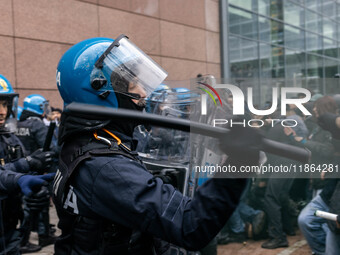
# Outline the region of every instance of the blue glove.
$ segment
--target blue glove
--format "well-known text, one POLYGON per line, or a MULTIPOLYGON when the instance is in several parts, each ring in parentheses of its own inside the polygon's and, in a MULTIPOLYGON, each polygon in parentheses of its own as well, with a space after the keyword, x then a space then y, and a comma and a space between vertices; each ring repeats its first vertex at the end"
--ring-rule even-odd
POLYGON ((20 187, 22 191, 26 196, 30 196, 34 191, 38 191, 40 188, 40 187, 48 184, 48 182, 52 181, 55 175, 55 173, 49 173, 51 174, 41 175, 34 175, 36 176, 30 175, 24 175, 19 178, 17 182, 20 187))

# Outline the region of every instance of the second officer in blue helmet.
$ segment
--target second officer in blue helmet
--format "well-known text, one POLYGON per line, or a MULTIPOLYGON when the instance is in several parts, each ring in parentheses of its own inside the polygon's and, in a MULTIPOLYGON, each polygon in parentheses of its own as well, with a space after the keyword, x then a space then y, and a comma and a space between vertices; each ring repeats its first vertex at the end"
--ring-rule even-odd
MULTIPOLYGON (((48 100, 44 97, 38 94, 30 94, 23 101, 23 108, 19 120, 16 134, 23 144, 28 154, 30 154, 39 149, 43 148, 47 134, 48 129, 43 122, 43 116, 49 114, 51 111, 48 100)), ((47 245, 55 243, 55 236, 51 233, 49 214, 49 204, 46 205, 39 214, 39 219, 36 226, 31 227, 38 232, 39 240, 39 246, 43 247, 47 245)), ((31 229, 27 228, 22 241, 22 246, 27 246, 29 242, 29 238, 31 229)), ((25 210, 25 217, 29 220, 30 214, 25 210)), ((44 172, 48 172, 50 169, 44 169, 44 172)), ((21 249, 25 251, 25 248, 21 249)))
MULTIPOLYGON (((205 246, 221 229, 236 207, 245 184, 246 179, 209 179, 197 192, 194 198, 185 197, 170 184, 164 184, 162 180, 149 173, 135 153, 136 144, 132 136, 135 127, 140 124, 138 120, 113 120, 93 115, 63 113, 60 126, 59 141, 62 145, 59 167, 54 184, 54 199, 60 221, 58 225, 62 232, 55 245, 55 254, 171 254, 166 252, 178 252, 184 249, 174 248, 174 245, 190 250, 197 250, 205 246)), ((57 69, 57 86, 66 106, 73 102, 86 103, 109 107, 143 111, 145 104, 145 99, 166 78, 167 73, 136 46, 126 36, 122 35, 114 40, 107 38, 94 38, 83 41, 73 46, 62 56, 57 69)), ((248 155, 247 162, 253 156, 258 159, 259 136, 249 131, 240 133, 231 136, 236 147, 240 139, 242 145, 252 145, 252 149, 246 146, 242 151, 248 155)))
MULTIPOLYGON (((7 79, 2 75, 0 75, 0 164, 3 166, 10 164, 12 166, 11 170, 18 172, 39 171, 44 169, 50 165, 52 160, 51 156, 51 152, 36 151, 25 158, 26 155, 24 146, 14 133, 16 129, 16 105, 18 94, 14 92, 13 88, 7 79)), ((6 254, 19 254, 20 243, 22 238, 22 229, 16 229, 19 221, 23 222, 22 197, 20 192, 12 192, 6 197, 1 196, 1 207, 2 223, 0 239, 0 251, 6 254)), ((31 244, 26 247, 28 251, 32 252, 40 249, 41 247, 31 244)), ((24 223, 20 225, 23 227, 24 223)))

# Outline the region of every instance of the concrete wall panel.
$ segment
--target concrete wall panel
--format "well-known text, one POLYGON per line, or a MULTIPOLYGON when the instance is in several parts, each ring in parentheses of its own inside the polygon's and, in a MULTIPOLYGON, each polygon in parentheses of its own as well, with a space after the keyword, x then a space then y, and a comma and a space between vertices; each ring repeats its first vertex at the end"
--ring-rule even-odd
POLYGON ((21 37, 67 43, 76 43, 87 38, 98 36, 98 14, 97 7, 92 4, 78 1, 62 0, 51 1, 41 0, 14 0, 15 36, 21 37))
POLYGON ((60 44, 37 41, 30 40, 24 39, 16 39, 16 54, 17 76, 17 87, 27 89, 31 88, 36 89, 57 89, 56 80, 55 78, 57 65, 62 55, 70 46, 60 44))
POLYGON ((201 28, 205 28, 205 0, 160 0, 160 17, 165 20, 172 21, 178 23, 189 25, 201 28))
POLYGON ((100 25, 100 36, 115 38, 121 34, 125 34, 139 47, 144 51, 149 54, 160 54, 160 30, 159 21, 153 18, 151 18, 126 12, 108 8, 100 7, 99 11, 100 25))
POLYGON ((131 2, 131 11, 142 14, 159 18, 159 0, 134 0, 132 1, 131 2))
POLYGON ((1 44, 0 51, 0 55, 2 60, 0 62, 0 74, 4 75, 10 82, 13 88, 15 88, 16 84, 15 69, 14 46, 14 42, 13 38, 9 37, 0 36, 0 46, 1 44))
POLYGON ((206 35, 206 47, 207 61, 210 62, 216 63, 220 63, 220 40, 219 35, 218 33, 206 31, 205 33, 206 35))
POLYGON ((12 19, 13 21, 12 13, 13 15, 12 8, 12 1, 10 0, 6 0, 4 1, 0 1, 1 18, 0 27, 0 35, 13 35, 13 24, 12 19))
POLYGON ((207 67, 205 62, 192 61, 186 60, 181 60, 179 59, 162 57, 162 66, 169 74, 169 75, 166 80, 187 80, 191 78, 195 78, 199 73, 204 74, 208 73, 207 72, 207 67))
POLYGON ((216 32, 220 31, 219 30, 219 3, 213 0, 205 0, 205 21, 206 29, 209 30, 216 32))
POLYGON ((161 21, 161 51, 163 56, 169 56, 179 58, 189 59, 202 61, 206 61, 205 44, 205 32, 204 30, 186 26, 168 22, 164 21, 161 21))

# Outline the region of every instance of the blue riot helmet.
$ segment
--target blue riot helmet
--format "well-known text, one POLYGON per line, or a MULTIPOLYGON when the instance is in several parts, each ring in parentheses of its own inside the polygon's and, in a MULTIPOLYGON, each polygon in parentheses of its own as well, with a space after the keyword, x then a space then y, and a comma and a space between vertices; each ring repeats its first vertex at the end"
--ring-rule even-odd
MULTIPOLYGON (((175 162, 188 162, 189 158, 188 150, 189 148, 189 134, 182 131, 157 127, 152 127, 149 137, 145 137, 148 141, 144 144, 142 152, 148 154, 155 159, 160 160, 169 160, 175 162)), ((147 101, 148 111, 151 113, 173 118, 180 118, 189 119, 191 112, 194 111, 199 100, 199 95, 185 88, 175 88, 171 89, 167 87, 163 87, 158 90, 155 90, 149 97, 147 101)))
POLYGON ((38 94, 31 94, 24 99, 23 104, 23 110, 29 111, 39 115, 43 115, 44 113, 49 114, 50 110, 49 103, 49 101, 47 100, 42 96, 38 94))
POLYGON ((150 98, 155 103, 149 105, 159 108, 157 109, 151 109, 150 112, 159 114, 170 117, 175 117, 180 118, 189 119, 190 114, 196 109, 197 102, 199 98, 198 94, 186 88, 179 87, 177 88, 173 88, 169 90, 164 91, 157 97, 150 98))
POLYGON ((23 107, 19 106, 18 105, 17 116, 17 120, 20 120, 20 117, 22 113, 23 109, 23 107))
MULTIPOLYGON (((171 179, 170 183, 176 187, 180 191, 187 196, 188 192, 188 185, 190 174, 190 168, 189 164, 191 155, 190 136, 189 132, 167 128, 152 126, 149 132, 147 132, 139 127, 138 131, 139 143, 138 152, 148 170, 159 176, 166 177, 171 179)), ((199 99, 199 95, 185 88, 171 88, 166 85, 160 85, 147 99, 147 106, 146 110, 151 113, 173 118, 180 118, 189 119, 191 111, 195 108, 195 104, 197 104, 199 99)))
POLYGON ((94 38, 85 40, 78 43, 71 47, 61 58, 57 68, 56 79, 59 91, 65 106, 73 102, 86 103, 117 108, 118 104, 116 94, 122 94, 132 99, 139 100, 140 96, 137 89, 142 88, 145 92, 146 97, 166 78, 167 74, 161 67, 130 41, 125 35, 121 35, 115 40, 108 38, 94 38))
POLYGON ((8 131, 14 132, 16 129, 16 121, 17 109, 18 93, 15 93, 9 81, 4 76, 0 74, 0 100, 2 101, 6 101, 7 103, 7 109, 6 124, 5 122, 1 125, 0 123, 0 126, 6 127, 8 131))
POLYGON ((158 110, 157 112, 158 107, 157 106, 164 101, 167 95, 167 93, 171 91, 170 87, 169 86, 164 84, 160 84, 150 95, 150 96, 146 98, 146 112, 151 113, 158 114, 158 110))

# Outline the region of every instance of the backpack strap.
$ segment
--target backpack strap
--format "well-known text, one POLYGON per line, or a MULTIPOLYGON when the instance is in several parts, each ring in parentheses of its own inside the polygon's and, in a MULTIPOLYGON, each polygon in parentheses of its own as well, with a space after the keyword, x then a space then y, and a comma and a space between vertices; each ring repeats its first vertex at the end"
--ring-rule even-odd
POLYGON ((102 156, 117 155, 121 155, 136 161, 142 163, 138 157, 138 153, 133 151, 124 150, 120 147, 116 141, 110 140, 111 144, 109 145, 99 140, 93 140, 83 146, 73 148, 74 153, 66 158, 66 157, 61 156, 59 162, 59 168, 54 179, 53 190, 54 195, 56 200, 62 205, 65 201, 66 197, 64 195, 66 187, 67 188, 69 180, 76 170, 80 163, 93 157, 94 156, 102 156))

